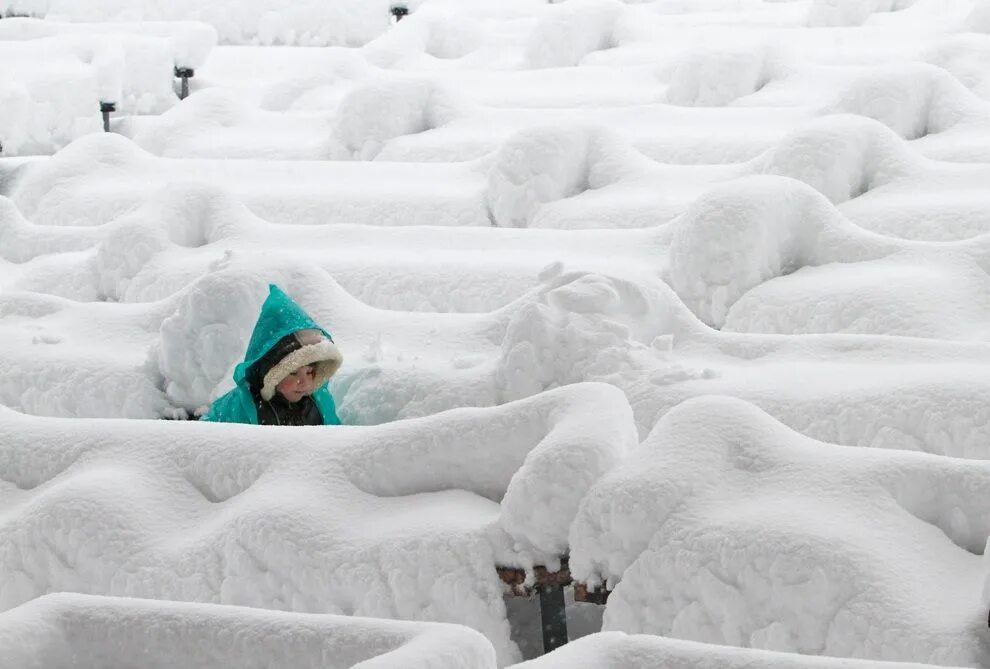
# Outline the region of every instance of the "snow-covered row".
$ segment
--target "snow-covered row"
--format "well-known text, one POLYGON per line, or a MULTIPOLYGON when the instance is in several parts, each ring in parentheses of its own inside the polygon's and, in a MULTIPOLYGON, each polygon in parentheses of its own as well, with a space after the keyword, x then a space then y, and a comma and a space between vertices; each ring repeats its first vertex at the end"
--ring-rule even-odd
MULTIPOLYGON (((330 74, 337 89, 296 107, 288 91, 278 107, 270 94, 250 101, 243 92, 227 88, 207 88, 160 118, 132 118, 117 129, 151 152, 168 157, 261 157, 291 159, 370 159, 415 162, 459 161, 477 158, 495 150, 513 134, 527 129, 564 125, 605 126, 654 160, 676 163, 743 162, 776 143, 796 127, 824 114, 851 113, 878 119, 930 157, 966 161, 990 160, 990 148, 984 138, 990 123, 990 103, 979 99, 941 67, 917 63, 868 67, 812 65, 799 68, 776 66, 777 73, 765 74, 755 69, 748 84, 737 76, 739 54, 732 53, 720 60, 708 53, 700 61, 676 69, 668 85, 638 79, 637 90, 654 90, 652 99, 623 101, 621 106, 564 104, 545 106, 556 88, 526 86, 508 95, 521 98, 514 109, 502 98, 495 107, 472 101, 464 90, 465 78, 442 73, 415 76, 372 73, 347 59, 336 67, 355 79, 330 74)), ((587 80, 574 82, 594 92, 601 88, 593 76, 606 70, 591 67, 587 80)), ((503 89, 515 80, 509 73, 501 73, 503 89)), ((514 75, 524 81, 534 75, 524 72, 514 75)))
POLYGON ((322 270, 273 255, 267 261, 255 256, 227 259, 177 295, 151 304, 78 303, 43 295, 10 292, 2 302, 5 336, 10 343, 0 355, 2 402, 29 413, 49 415, 155 417, 172 406, 194 411, 227 389, 270 280, 282 285, 333 333, 346 352, 344 365, 332 387, 344 422, 368 424, 430 414, 459 406, 490 406, 580 381, 607 381, 624 391, 633 407, 640 433, 645 435, 665 413, 689 397, 723 393, 753 402, 792 428, 817 439, 850 445, 925 451, 971 458, 985 458, 990 437, 990 413, 982 399, 989 391, 990 351, 986 344, 840 334, 799 338, 713 331, 699 322, 664 283, 554 270, 544 275, 541 286, 497 311, 478 314, 410 313, 373 309, 353 299, 322 270))
POLYGON ((980 553, 990 530, 990 463, 913 453, 842 447, 819 442, 791 431, 752 405, 733 398, 708 397, 687 401, 665 414, 641 448, 597 484, 583 501, 571 535, 571 567, 576 578, 615 583, 602 628, 633 633, 648 633, 737 646, 826 655, 978 666, 983 662, 986 612, 979 595, 984 575, 980 553))
POLYGON ((543 657, 516 665, 512 669, 653 669, 660 666, 669 669, 750 669, 755 666, 764 669, 918 669, 931 666, 911 663, 900 663, 793 654, 700 643, 652 635, 629 635, 619 632, 601 632, 575 640, 543 657))
POLYGON ((220 605, 61 593, 43 596, 0 614, 0 650, 6 669, 55 669, 117 667, 139 659, 142 669, 214 669, 230 667, 251 668, 272 667, 381 669, 399 666, 415 669, 496 669, 493 646, 480 634, 464 626, 436 623, 412 622, 333 615, 320 615, 220 605))
POLYGON ((372 428, 260 430, 255 427, 161 421, 80 421, 32 417, 1 409, 0 496, 5 512, 0 518, 0 608, 9 608, 46 593, 62 591, 231 604, 288 610, 462 623, 481 631, 493 642, 502 665, 517 656, 510 638, 496 565, 549 564, 567 548, 567 533, 580 501, 592 483, 639 442, 622 392, 603 384, 576 385, 494 409, 464 409, 372 428))
POLYGON ((152 45, 158 46, 155 40, 146 39, 136 40, 124 37, 158 38, 166 41, 174 68, 196 69, 204 65, 210 52, 217 43, 217 31, 209 24, 193 21, 148 21, 88 23, 82 22, 63 22, 52 20, 41 20, 25 17, 11 17, 0 22, 0 41, 23 41, 54 37, 67 38, 62 41, 78 44, 112 41, 121 43, 125 49, 125 58, 128 71, 126 85, 141 86, 142 80, 151 77, 155 71, 150 65, 142 67, 142 61, 149 59, 143 51, 150 51, 152 45))
POLYGON ((504 305, 539 284, 539 274, 552 263, 562 263, 570 270, 598 271, 622 277, 655 277, 662 266, 669 235, 662 229, 565 231, 555 230, 520 230, 511 228, 270 224, 254 215, 225 191, 216 187, 179 184, 165 187, 138 208, 98 227, 46 226, 28 223, 9 199, 0 196, 0 259, 8 260, 7 272, 0 274, 0 286, 58 295, 78 300, 151 301, 167 297, 210 271, 212 264, 229 254, 245 257, 270 254, 272 249, 326 269, 348 293, 374 307, 417 311, 488 311, 504 305))
MULTIPOLYGON (((138 656, 146 669, 202 669, 286 666, 305 668, 378 669, 400 666, 415 669, 496 669, 493 646, 481 635, 465 626, 271 610, 225 605, 59 593, 43 596, 0 614, 0 650, 9 669, 118 666, 122 662, 138 656)), ((656 636, 605 632, 586 636, 536 660, 511 666, 515 669, 645 669, 661 666, 677 669, 745 669, 755 665, 772 669, 920 669, 926 665, 808 656, 704 644, 656 636)))

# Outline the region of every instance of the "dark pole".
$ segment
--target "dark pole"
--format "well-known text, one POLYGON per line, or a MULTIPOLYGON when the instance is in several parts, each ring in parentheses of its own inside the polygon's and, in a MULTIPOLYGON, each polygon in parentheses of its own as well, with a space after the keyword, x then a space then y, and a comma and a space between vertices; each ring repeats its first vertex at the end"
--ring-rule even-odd
POLYGON ((389 9, 390 14, 396 23, 402 19, 409 14, 409 10, 407 6, 403 4, 392 4, 389 9))
POLYGON ((100 102, 100 110, 103 120, 103 127, 105 132, 110 132, 110 113, 115 112, 116 110, 115 102, 100 102))
POLYGON ((568 642, 568 636, 564 592, 564 586, 556 584, 543 584, 539 590, 543 644, 545 653, 549 653, 568 642))
POLYGON ((180 100, 188 97, 189 91, 189 79, 194 76, 194 68, 178 67, 177 65, 174 69, 174 73, 176 77, 180 78, 181 82, 180 92, 179 96, 180 100))

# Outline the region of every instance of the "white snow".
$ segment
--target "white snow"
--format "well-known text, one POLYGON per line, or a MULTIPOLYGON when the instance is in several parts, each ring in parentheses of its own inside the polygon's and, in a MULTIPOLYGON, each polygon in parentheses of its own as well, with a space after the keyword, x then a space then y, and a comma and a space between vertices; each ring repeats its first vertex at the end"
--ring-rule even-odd
POLYGON ((493 409, 465 409, 374 428, 278 430, 169 422, 77 421, 25 416, 3 408, 2 497, 6 512, 0 520, 0 607, 7 609, 49 592, 72 591, 95 594, 220 603, 298 611, 459 622, 483 632, 493 643, 503 664, 517 653, 509 639, 495 564, 541 565, 560 553, 581 497, 637 440, 623 393, 602 384, 570 387, 493 409))
POLYGON ((410 668, 493 669, 497 666, 492 648, 480 634, 462 626, 286 612, 243 607, 61 593, 39 597, 15 609, 0 613, 0 650, 8 667, 42 666, 51 668, 120 666, 137 658, 148 669, 163 667, 214 668, 220 666, 256 667, 279 666, 291 661, 293 667, 353 667, 367 669, 401 666, 410 668))
POLYGON ((988 667, 990 482, 990 4, 984 0, 569 0, 414 0, 392 26, 386 2, 0 0, 0 571, 0 664, 14 666, 506 666, 539 653, 535 601, 506 601, 496 566, 556 568, 564 554, 577 581, 614 588, 601 617, 571 604, 572 637, 596 631, 524 667, 988 667), (270 282, 281 286, 333 335, 345 362, 330 384, 344 427, 286 429, 158 420, 199 414, 230 386, 270 282), (189 98, 179 101, 175 68, 193 68, 189 98), (118 105, 104 134, 99 103, 118 105))
POLYGON ((976 586, 982 577, 980 552, 990 529, 990 467, 985 461, 959 460, 923 454, 842 447, 821 443, 791 431, 752 405, 733 398, 707 397, 684 402, 663 417, 638 451, 596 485, 583 502, 571 535, 571 565, 577 578, 617 583, 605 614, 603 629, 655 634, 728 645, 816 654, 980 666, 986 613, 976 586))

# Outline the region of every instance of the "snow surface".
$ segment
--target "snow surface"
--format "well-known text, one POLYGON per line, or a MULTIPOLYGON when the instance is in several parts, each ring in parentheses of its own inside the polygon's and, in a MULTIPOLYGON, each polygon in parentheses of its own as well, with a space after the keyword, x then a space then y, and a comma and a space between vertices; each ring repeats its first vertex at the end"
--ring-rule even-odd
POLYGON ((960 460, 924 454, 831 446, 793 432, 752 405, 734 398, 707 397, 690 400, 667 412, 634 455, 596 484, 584 501, 571 533, 571 566, 576 578, 616 585, 605 613, 604 629, 664 635, 713 643, 815 654, 979 666, 984 656, 986 610, 976 586, 984 573, 979 553, 990 530, 990 467, 986 461, 960 460))
POLYGON ((491 640, 503 664, 517 654, 510 639, 495 565, 549 564, 566 546, 568 529, 584 492, 637 442, 628 404, 619 390, 603 385, 577 385, 493 409, 465 409, 373 428, 278 430, 173 422, 79 421, 33 417, 2 409, 1 495, 6 512, 0 519, 0 608, 10 608, 47 593, 58 591, 231 604, 298 611, 457 622, 477 628, 491 640))
POLYGON ((566 552, 575 578, 612 587, 603 629, 528 666, 893 667, 887 661, 990 667, 985 624, 990 601, 990 469, 990 283, 990 4, 984 0, 725 0, 413 1, 410 16, 390 27, 386 2, 160 2, 0 0, 0 26, 0 624, 0 655, 24 666, 121 665, 140 655, 144 666, 187 666, 193 661, 219 666, 505 666, 531 656, 530 601, 505 602, 495 566, 555 565, 566 552), (347 427, 292 430, 151 420, 195 415, 228 388, 269 283, 278 283, 333 333, 346 361, 330 386, 347 427), (174 66, 195 68, 188 99, 177 101, 174 66), (97 107, 109 98, 121 105, 104 134, 97 107))
POLYGON ((148 669, 159 668, 271 667, 278 666, 370 669, 401 666, 416 669, 493 669, 496 665, 491 646, 481 635, 462 626, 382 620, 348 616, 293 613, 253 608, 60 593, 37 598, 15 609, 0 613, 0 651, 8 668, 44 667, 54 669, 83 666, 92 668, 121 666, 140 657, 140 666, 148 669))

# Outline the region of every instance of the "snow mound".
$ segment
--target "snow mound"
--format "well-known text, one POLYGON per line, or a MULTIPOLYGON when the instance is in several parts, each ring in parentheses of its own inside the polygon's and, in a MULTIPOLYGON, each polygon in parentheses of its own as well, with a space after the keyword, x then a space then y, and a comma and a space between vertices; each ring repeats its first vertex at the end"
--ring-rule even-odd
POLYGON ((574 0, 550 8, 540 17, 525 43, 523 59, 526 66, 530 68, 568 67, 578 65, 583 57, 593 52, 613 46, 612 33, 618 18, 625 9, 625 4, 613 0, 574 0))
POLYGON ((742 47, 727 47, 713 48, 709 46, 688 53, 673 66, 666 94, 666 101, 671 104, 694 107, 715 107, 727 105, 738 99, 758 91, 779 74, 781 66, 780 58, 768 45, 760 48, 742 47))
POLYGON ((812 120, 799 126, 784 136, 771 148, 748 163, 754 173, 791 177, 807 184, 826 197, 834 204, 840 204, 900 178, 917 174, 922 168, 922 161, 907 149, 902 139, 878 121, 850 115, 835 115, 812 120))
POLYGON ((744 400, 704 396, 685 402, 664 415, 641 448, 595 485, 583 502, 571 534, 571 569, 578 579, 618 581, 605 612, 604 630, 665 635, 697 641, 792 652, 890 660, 920 660, 939 664, 978 665, 983 654, 981 624, 986 614, 977 594, 983 577, 980 554, 990 527, 990 465, 983 461, 959 460, 910 452, 838 447, 796 434, 744 400))
POLYGON ((913 5, 918 0, 812 0, 808 12, 807 25, 813 28, 818 27, 857 26, 863 25, 873 14, 880 12, 891 12, 905 9, 913 5))
POLYGON ((502 401, 530 395, 557 386, 591 379, 614 382, 627 376, 646 376, 662 367, 664 380, 700 378, 702 371, 688 369, 673 361, 669 353, 673 340, 694 335, 703 327, 665 284, 625 281, 594 274, 564 271, 560 268, 551 268, 544 274, 544 283, 532 298, 506 308, 513 311, 502 345, 496 378, 502 401))
POLYGON ((219 605, 60 593, 43 596, 0 615, 0 651, 11 669, 35 665, 53 669, 76 667, 119 666, 140 656, 143 668, 184 667, 198 669, 233 666, 248 667, 290 665, 294 667, 326 667, 327 658, 334 658, 336 666, 366 669, 401 666, 413 669, 493 669, 497 666, 491 644, 481 635, 467 627, 436 623, 415 623, 348 616, 306 614, 219 605))
POLYGON ((76 421, 30 417, 0 408, 0 462, 4 462, 0 497, 8 511, 0 520, 0 609, 7 609, 44 594, 59 591, 229 604, 286 610, 463 623, 483 633, 494 644, 501 665, 515 658, 495 565, 547 563, 566 547, 568 529, 587 488, 620 460, 637 441, 628 404, 619 390, 600 383, 573 386, 493 409, 463 409, 374 428, 260 430, 254 426, 158 421, 76 421))
MULTIPOLYGON (((137 169, 150 155, 125 138, 115 133, 97 133, 81 137, 46 161, 28 165, 9 192, 9 197, 14 201, 25 217, 36 223, 71 225, 80 219, 85 220, 83 213, 78 207, 65 212, 58 206, 63 192, 72 190, 72 181, 84 175, 92 176, 120 168, 131 170, 137 169), (45 208, 45 201, 53 203, 45 208), (50 220, 46 214, 46 208, 50 213, 50 220)), ((99 208, 103 220, 109 220, 129 209, 127 205, 109 208, 107 203, 103 203, 99 208)))
POLYGON ((602 126, 572 126, 542 127, 520 131, 504 142, 491 161, 488 171, 488 205, 495 224, 504 227, 530 227, 544 204, 578 195, 588 190, 605 188, 647 165, 649 161, 612 132, 602 126))
POLYGON ((792 274, 771 280, 748 291, 730 309, 723 326, 724 331, 777 333, 781 334, 842 333, 910 336, 950 340, 969 340, 986 341, 990 335, 990 280, 984 270, 968 258, 932 259, 920 254, 906 253, 868 262, 805 267, 792 274))
MULTIPOLYGON (((99 131, 102 127, 99 112, 99 95, 101 83, 109 85, 114 79, 100 78, 101 73, 91 60, 99 54, 109 54, 109 46, 100 51, 91 49, 80 54, 65 45, 47 40, 35 40, 27 43, 0 41, 0 142, 4 156, 52 153, 82 135, 99 131)), ((109 76, 113 74, 113 66, 102 71, 109 76)))
POLYGON ((717 327, 723 323, 730 307, 748 290, 772 278, 790 273, 829 254, 836 244, 865 240, 873 237, 844 219, 822 195, 808 186, 795 180, 777 177, 757 176, 740 179, 716 186, 694 202, 683 215, 673 222, 674 230, 669 252, 668 280, 685 304, 704 322, 717 327))
POLYGON ((400 79, 374 82, 356 87, 342 100, 335 113, 331 133, 331 158, 340 160, 345 159, 373 160, 389 141, 400 136, 424 132, 443 126, 462 114, 461 104, 441 85, 431 80, 400 79))
POLYGON ((947 131, 967 115, 984 114, 985 105, 954 76, 940 67, 923 63, 908 63, 875 67, 845 87, 834 104, 825 111, 832 113, 850 113, 878 120, 905 139, 911 140, 947 131))
POLYGON ((620 632, 601 632, 574 640, 551 653, 530 661, 514 665, 513 669, 653 669, 660 667, 683 669, 750 669, 755 666, 764 669, 919 669, 932 666, 909 663, 893 663, 818 656, 810 656, 700 643, 651 635, 630 635, 620 632))
POLYGON ((464 57, 483 46, 487 38, 487 33, 481 21, 465 13, 455 13, 443 8, 436 8, 427 3, 377 38, 363 47, 361 51, 371 64, 384 68, 404 69, 419 56, 425 55, 442 60, 456 60, 464 57))

